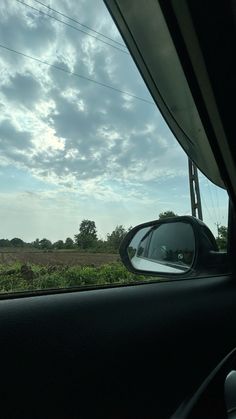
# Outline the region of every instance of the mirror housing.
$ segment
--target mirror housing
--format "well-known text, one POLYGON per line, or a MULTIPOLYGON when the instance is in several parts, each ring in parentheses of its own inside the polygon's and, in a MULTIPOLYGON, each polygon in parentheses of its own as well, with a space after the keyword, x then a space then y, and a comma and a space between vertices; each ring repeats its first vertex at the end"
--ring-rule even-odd
POLYGON ((164 277, 190 277, 207 274, 214 274, 225 273, 227 270, 227 252, 220 252, 215 239, 209 228, 200 220, 191 216, 177 216, 141 224, 130 230, 121 243, 119 251, 121 259, 126 268, 132 272, 137 274, 164 277))

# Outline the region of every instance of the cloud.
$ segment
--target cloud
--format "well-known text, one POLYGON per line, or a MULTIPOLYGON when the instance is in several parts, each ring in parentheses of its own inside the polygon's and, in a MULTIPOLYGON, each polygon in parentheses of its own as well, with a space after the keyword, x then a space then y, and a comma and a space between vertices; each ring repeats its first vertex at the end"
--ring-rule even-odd
MULTIPOLYGON (((144 221, 153 218, 167 206, 173 210, 171 203, 175 192, 175 201, 187 191, 187 158, 171 134, 157 108, 153 105, 79 77, 80 75, 148 100, 153 101, 130 56, 98 41, 102 37, 97 34, 97 40, 29 9, 15 2, 7 2, 3 0, 0 5, 0 14, 2 21, 0 32, 1 41, 12 48, 53 65, 46 65, 10 52, 2 50, 0 61, 2 71, 0 95, 1 120, 0 127, 1 166, 10 166, 6 176, 9 182, 10 176, 19 176, 20 171, 24 171, 24 182, 30 185, 17 197, 2 196, 2 202, 6 199, 22 212, 28 207, 40 219, 39 226, 48 225, 47 216, 40 216, 43 206, 53 224, 61 204, 63 211, 73 212, 73 217, 90 217, 94 211, 100 222, 101 230, 109 232, 112 223, 121 224, 123 219, 127 217, 127 224, 144 221), (109 226, 105 224, 105 215, 109 208, 109 226), (38 184, 44 185, 44 190, 38 191, 38 184), (172 191, 174 184, 178 191, 172 191)), ((78 2, 74 1, 52 2, 51 6, 93 28, 122 43, 121 39, 102 1, 86 0, 78 2)), ((48 12, 47 8, 37 5, 40 10, 48 12)), ((39 235, 31 222, 30 229, 39 235)), ((58 217, 58 230, 63 218, 58 217)), ((35 6, 35 2, 28 0, 28 4, 35 6)), ((51 237, 57 237, 54 230, 51 237)), ((94 33, 78 25, 82 29, 94 33)))
POLYGON ((0 12, 1 20, 0 35, 1 43, 6 43, 11 47, 16 49, 25 48, 25 52, 30 52, 35 54, 39 53, 43 53, 53 40, 55 33, 55 26, 52 21, 20 3, 5 1, 1 2, 0 12))
POLYGON ((2 87, 2 91, 8 100, 16 102, 18 106, 23 105, 27 107, 32 107, 39 100, 40 96, 40 84, 29 74, 17 74, 13 77, 10 77, 8 84, 2 87))
POLYGON ((17 150, 25 150, 31 146, 31 143, 30 136, 29 132, 26 132, 18 130, 9 120, 3 120, 0 124, 0 136, 1 150, 5 150, 6 151, 10 149, 17 150))

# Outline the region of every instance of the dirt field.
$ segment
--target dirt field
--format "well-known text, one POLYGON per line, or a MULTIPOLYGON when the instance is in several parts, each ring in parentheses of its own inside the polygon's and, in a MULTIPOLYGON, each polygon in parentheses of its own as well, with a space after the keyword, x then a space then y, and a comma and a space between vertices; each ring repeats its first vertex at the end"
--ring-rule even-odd
POLYGON ((56 265, 73 266, 77 265, 84 266, 91 266, 98 267, 105 264, 119 261, 119 257, 117 254, 95 253, 83 253, 72 251, 32 251, 19 250, 17 251, 6 251, 0 252, 0 264, 11 264, 17 262, 41 265, 56 265))

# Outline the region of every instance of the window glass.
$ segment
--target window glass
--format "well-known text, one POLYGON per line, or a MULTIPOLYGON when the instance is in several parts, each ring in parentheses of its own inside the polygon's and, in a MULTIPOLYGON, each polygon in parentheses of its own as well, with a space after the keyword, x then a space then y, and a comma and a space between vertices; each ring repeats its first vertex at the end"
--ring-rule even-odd
MULTIPOLYGON (((131 283, 151 278, 132 274, 121 264, 118 251, 121 240, 132 226, 164 216, 170 211, 178 215, 191 214, 188 173, 188 159, 168 128, 145 86, 126 47, 102 1, 94 0, 7 1, 1 0, 0 5, 0 67, 1 71, 0 88, 0 214, 0 293, 31 290, 131 283)), ((210 183, 204 176, 200 174, 200 185, 204 220, 218 240, 221 249, 225 249, 227 232, 227 194, 210 183)))

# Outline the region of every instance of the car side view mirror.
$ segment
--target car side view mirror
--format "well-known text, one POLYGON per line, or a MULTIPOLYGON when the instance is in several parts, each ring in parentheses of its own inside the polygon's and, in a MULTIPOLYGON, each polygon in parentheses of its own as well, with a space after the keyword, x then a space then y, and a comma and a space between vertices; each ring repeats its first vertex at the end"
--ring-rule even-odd
POLYGON ((215 238, 209 228, 200 220, 191 216, 178 216, 150 222, 136 226, 128 233, 122 242, 120 248, 120 256, 123 263, 131 272, 154 276, 168 277, 173 276, 195 276, 198 274, 206 274, 214 271, 219 273, 219 269, 225 272, 227 261, 227 252, 219 252, 215 238))

